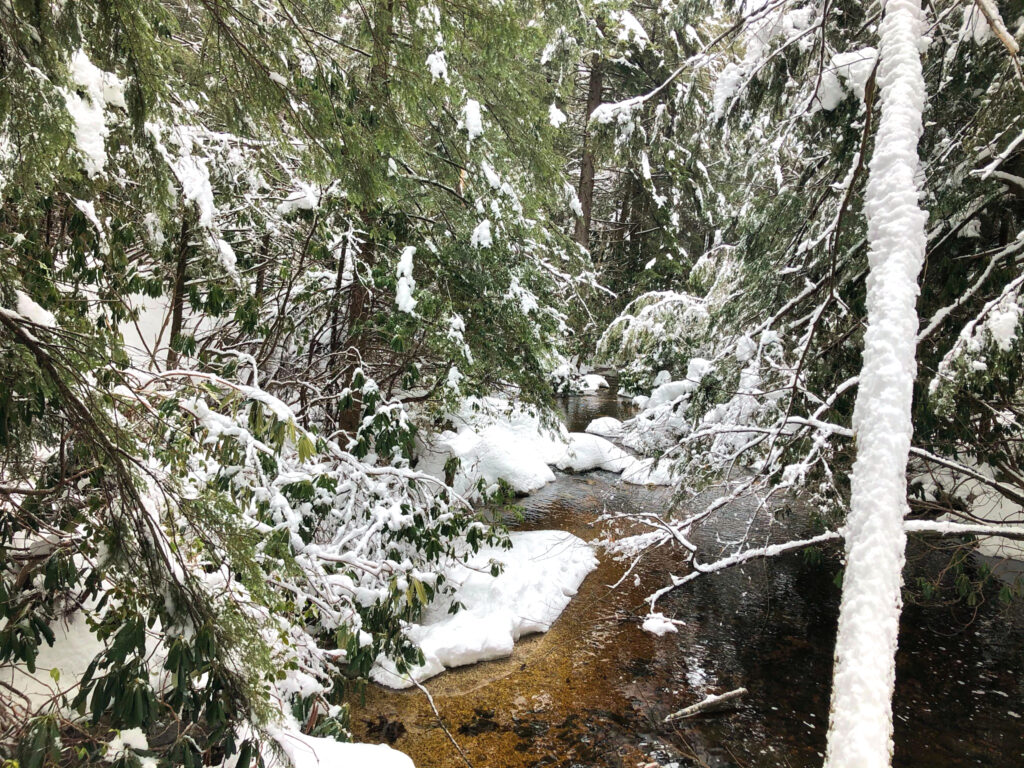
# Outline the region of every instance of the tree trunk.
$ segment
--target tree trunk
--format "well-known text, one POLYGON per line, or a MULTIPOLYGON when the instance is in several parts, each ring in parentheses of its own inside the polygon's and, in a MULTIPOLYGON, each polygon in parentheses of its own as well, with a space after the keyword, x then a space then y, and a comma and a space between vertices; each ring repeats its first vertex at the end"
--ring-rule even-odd
POLYGON ((181 333, 183 321, 184 297, 188 259, 188 247, 191 234, 191 228, 187 212, 183 218, 181 228, 171 303, 171 322, 166 365, 168 370, 176 368, 179 360, 179 354, 175 347, 176 342, 181 333))
MULTIPOLYGON (((355 372, 360 369, 371 338, 367 328, 371 307, 369 287, 360 276, 360 267, 369 280, 376 261, 377 250, 374 238, 377 216, 374 196, 370 195, 358 214, 364 233, 363 243, 355 259, 349 298, 348 313, 349 334, 346 353, 345 385, 351 387, 355 372)), ((378 120, 385 120, 390 97, 389 84, 394 17, 394 0, 384 0, 376 5, 373 14, 371 65, 367 84, 368 94, 368 107, 378 120)), ((339 414, 338 428, 351 435, 357 430, 361 415, 362 403, 358 393, 352 393, 352 403, 339 414)))
POLYGON ((884 768, 892 763, 892 713, 905 543, 904 517, 908 510, 906 473, 912 433, 911 409, 916 367, 918 277, 925 257, 927 215, 919 206, 917 145, 921 134, 925 91, 919 47, 923 25, 920 0, 887 0, 879 30, 881 116, 870 166, 864 205, 868 228, 867 322, 862 367, 853 418, 857 455, 851 478, 851 504, 845 530, 846 560, 835 657, 829 731, 825 764, 826 768, 884 768))
POLYGON ((578 195, 582 214, 576 219, 575 240, 584 248, 589 248, 595 177, 595 169, 594 156, 589 127, 589 118, 602 101, 603 73, 599 54, 592 55, 583 138, 583 148, 578 195))

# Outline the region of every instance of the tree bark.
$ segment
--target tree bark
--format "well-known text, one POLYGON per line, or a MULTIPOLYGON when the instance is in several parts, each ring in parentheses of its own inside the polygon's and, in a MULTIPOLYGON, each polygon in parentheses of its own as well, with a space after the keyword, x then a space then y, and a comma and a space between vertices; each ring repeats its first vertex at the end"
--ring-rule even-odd
POLYGON ((594 111, 602 103, 603 77, 602 64, 598 53, 592 55, 589 78, 588 93, 583 138, 583 149, 578 194, 582 215, 577 217, 575 231, 575 241, 584 248, 589 248, 595 180, 595 161, 589 126, 589 120, 594 111))
POLYGON ((188 260, 189 241, 191 236, 191 228, 188 214, 185 214, 182 222, 179 242, 177 252, 177 258, 171 303, 171 322, 166 365, 167 370, 176 368, 179 360, 179 354, 175 347, 175 343, 181 333, 183 322, 184 298, 188 260))
MULTIPOLYGON (((376 261, 377 249, 374 236, 377 220, 375 201, 371 196, 358 212, 364 235, 363 243, 355 257, 349 296, 348 313, 349 335, 347 339, 345 385, 351 387, 356 371, 361 368, 371 339, 366 325, 370 317, 371 299, 369 287, 360 275, 360 265, 367 281, 372 281, 372 271, 376 261)), ((390 98, 389 84, 394 18, 394 0, 384 0, 376 4, 373 15, 371 62, 367 85, 369 107, 378 120, 385 120, 390 98)), ((338 428, 351 435, 358 429, 362 406, 361 396, 353 391, 350 405, 339 413, 338 428)))

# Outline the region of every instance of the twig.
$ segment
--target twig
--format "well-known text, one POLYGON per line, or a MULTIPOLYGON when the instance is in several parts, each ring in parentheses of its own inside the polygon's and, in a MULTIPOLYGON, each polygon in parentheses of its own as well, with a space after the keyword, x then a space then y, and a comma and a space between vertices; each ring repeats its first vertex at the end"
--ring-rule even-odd
POLYGON ((668 723, 676 720, 688 718, 702 713, 720 708, 732 701, 747 694, 748 690, 742 687, 719 695, 710 695, 700 702, 680 710, 667 716, 663 722, 668 723))
POLYGON ((409 678, 414 685, 424 694, 427 699, 429 704, 437 719, 438 723, 463 760, 469 768, 475 768, 465 752, 459 744, 445 724, 441 715, 429 691, 418 681, 410 674, 409 678))

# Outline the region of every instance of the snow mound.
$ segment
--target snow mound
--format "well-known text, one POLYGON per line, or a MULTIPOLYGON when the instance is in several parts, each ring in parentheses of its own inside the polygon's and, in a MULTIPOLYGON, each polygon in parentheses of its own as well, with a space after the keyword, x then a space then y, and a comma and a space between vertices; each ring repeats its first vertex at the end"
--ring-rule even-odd
POLYGON ((292 768, 334 768, 339 765, 348 768, 414 768, 414 763, 409 756, 384 744, 344 743, 328 738, 309 736, 296 729, 289 729, 276 732, 273 736, 288 762, 275 759, 277 755, 267 754, 269 768, 282 768, 289 763, 292 768))
POLYGON ((609 383, 603 376, 596 374, 587 374, 582 377, 582 390, 585 392, 595 392, 600 389, 605 388, 609 388, 609 383))
POLYGON ((618 437, 621 433, 622 429, 622 422, 614 417, 605 416, 592 420, 585 430, 586 433, 597 435, 608 438, 618 437))
POLYGON ((459 412, 449 416, 456 429, 446 431, 422 447, 418 469, 444 479, 446 462, 455 457, 460 463, 452 483, 457 493, 471 499, 479 497, 478 485, 482 480, 487 493, 497 490, 499 480, 504 480, 516 493, 529 493, 556 479, 549 465, 554 465, 565 455, 568 433, 563 427, 557 430, 545 428, 538 415, 523 407, 511 405, 506 399, 492 398, 468 398, 459 412))
POLYGON ((597 469, 618 473, 632 466, 636 460, 625 451, 604 438, 593 434, 571 433, 565 453, 555 464, 559 469, 581 472, 597 469))
POLYGON ((576 536, 564 531, 549 530, 511 533, 512 549, 483 548, 464 565, 456 564, 446 573, 447 581, 457 587, 453 598, 464 606, 458 613, 449 614, 447 602, 438 602, 427 608, 420 624, 409 625, 408 636, 423 651, 425 664, 411 671, 412 678, 398 673, 391 661, 381 657, 371 672, 371 679, 393 688, 407 688, 413 685, 412 679, 423 681, 449 668, 509 656, 518 638, 528 634, 547 631, 569 603, 586 576, 597 566, 597 559, 589 546, 576 536), (504 563, 504 570, 496 578, 489 575, 492 560, 504 563))

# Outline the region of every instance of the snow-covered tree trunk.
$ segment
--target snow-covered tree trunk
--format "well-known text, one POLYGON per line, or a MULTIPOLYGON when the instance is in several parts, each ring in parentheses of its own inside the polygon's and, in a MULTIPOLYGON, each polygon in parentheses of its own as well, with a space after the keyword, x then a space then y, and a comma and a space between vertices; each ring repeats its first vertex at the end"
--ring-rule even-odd
POLYGON ((926 214, 919 205, 917 144, 921 134, 925 91, 920 55, 922 20, 920 0, 886 0, 880 30, 880 61, 878 70, 881 104, 881 117, 870 167, 865 202, 869 241, 868 318, 862 370, 853 420, 858 453, 852 475, 851 507, 846 529, 846 568, 838 629, 826 767, 831 768, 881 768, 892 763, 892 704, 905 542, 903 520, 907 507, 906 468, 912 433, 911 411, 918 318, 915 305, 925 249, 926 214))

